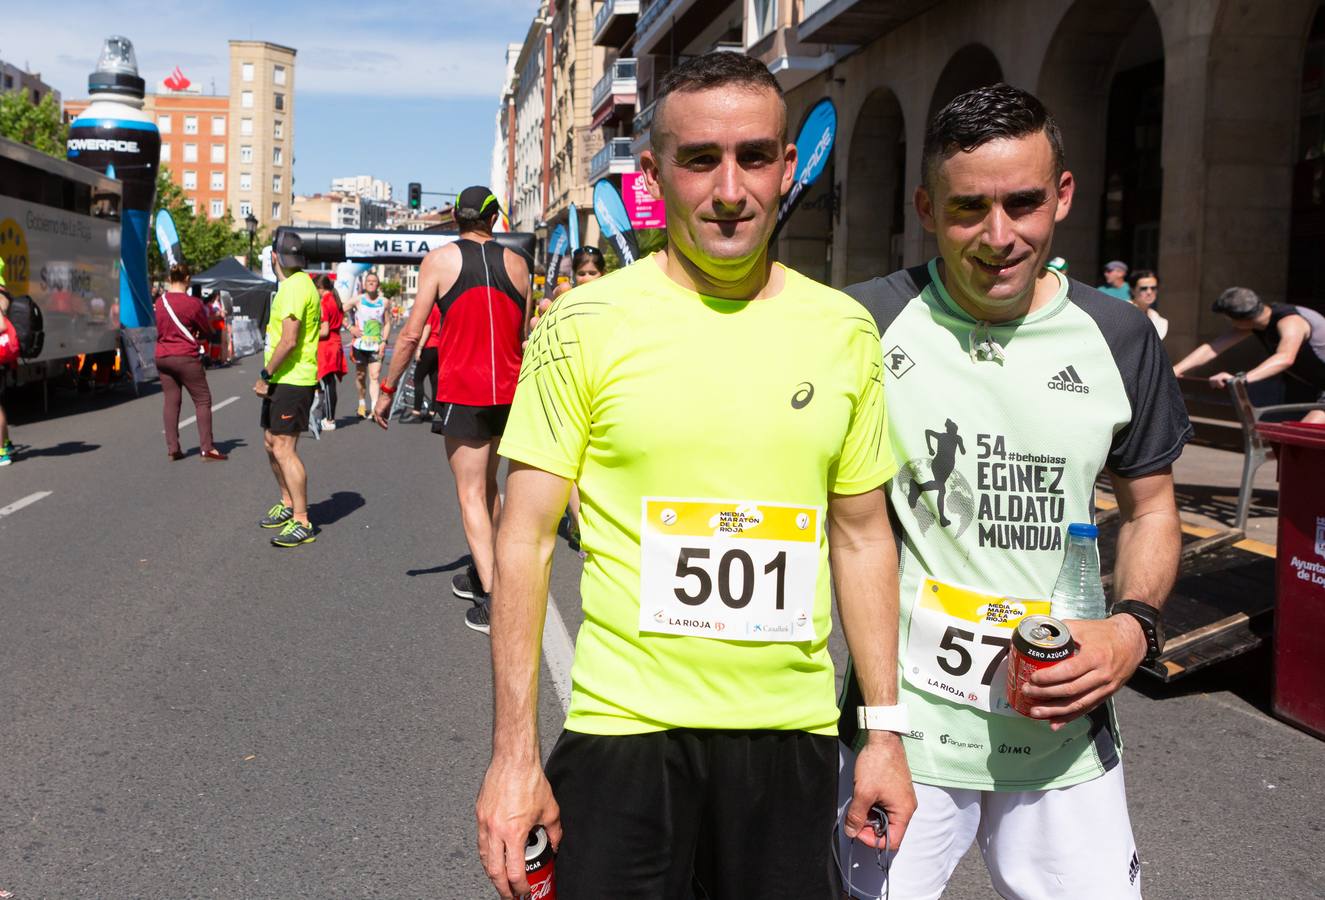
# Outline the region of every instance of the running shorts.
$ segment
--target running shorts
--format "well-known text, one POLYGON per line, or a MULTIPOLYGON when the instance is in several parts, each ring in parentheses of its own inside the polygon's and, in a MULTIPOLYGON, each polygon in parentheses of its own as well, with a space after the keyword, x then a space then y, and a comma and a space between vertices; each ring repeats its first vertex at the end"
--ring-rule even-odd
POLYGON ((315 385, 268 384, 268 396, 263 401, 260 420, 262 428, 276 435, 297 435, 308 429, 310 412, 315 392, 315 385))
POLYGON ((559 806, 564 833, 556 863, 557 894, 567 897, 741 900, 757 898, 834 899, 827 837, 832 826, 837 738, 800 731, 671 730, 627 735, 595 735, 564 731, 548 759, 546 773, 559 806))
POLYGON ((432 432, 459 439, 482 440, 493 440, 501 437, 505 429, 511 408, 509 404, 488 406, 470 406, 452 403, 444 403, 437 406, 432 432))
POLYGON ((369 364, 381 361, 381 355, 380 351, 366 351, 355 347, 351 347, 351 355, 356 366, 365 366, 369 364))
MULTIPOLYGON (((1097 778, 1063 788, 1035 791, 985 791, 914 783, 919 808, 909 824, 900 850, 891 856, 885 877, 874 849, 846 838, 838 826, 833 832, 834 852, 845 895, 860 900, 889 897, 910 900, 939 900, 955 868, 974 841, 978 844, 996 892, 1008 900, 1140 900, 1140 862, 1134 842, 1126 800, 1122 763, 1097 778)), ((841 765, 838 792, 838 817, 843 817, 851 796, 855 755, 839 742, 841 765)))

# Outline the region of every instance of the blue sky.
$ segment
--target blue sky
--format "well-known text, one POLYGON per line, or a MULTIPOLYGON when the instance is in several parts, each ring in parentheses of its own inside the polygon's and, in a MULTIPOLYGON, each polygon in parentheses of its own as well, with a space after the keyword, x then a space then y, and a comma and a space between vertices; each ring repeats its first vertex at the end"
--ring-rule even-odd
POLYGON ((228 39, 261 39, 296 48, 296 193, 326 190, 332 177, 365 174, 391 181, 402 198, 408 181, 419 180, 426 190, 451 191, 488 180, 506 44, 523 41, 538 0, 436 0, 427 4, 373 4, 335 0, 278 4, 211 0, 166 4, 127 0, 115 3, 74 1, 57 4, 22 4, 6 13, 0 36, 0 58, 38 72, 67 98, 85 98, 87 79, 106 36, 118 33, 132 39, 149 90, 176 66, 205 91, 228 89, 228 39))

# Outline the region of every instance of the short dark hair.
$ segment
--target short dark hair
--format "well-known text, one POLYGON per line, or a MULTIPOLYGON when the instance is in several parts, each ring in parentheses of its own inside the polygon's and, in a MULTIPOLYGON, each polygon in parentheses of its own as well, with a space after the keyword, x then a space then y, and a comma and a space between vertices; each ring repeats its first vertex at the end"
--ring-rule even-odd
POLYGON ((464 216, 456 212, 454 217, 458 231, 481 231, 488 232, 492 231, 496 219, 499 214, 498 210, 494 208, 491 212, 475 217, 464 216))
POLYGON ((606 273, 606 265, 604 255, 597 247, 584 246, 576 249, 573 253, 571 263, 572 273, 576 270, 587 260, 592 261, 600 273, 606 273))
POLYGON ((959 151, 970 152, 991 141, 999 139, 1016 139, 1043 132, 1049 142, 1054 156, 1055 176, 1060 176, 1066 167, 1062 136, 1056 121, 1047 109, 1033 94, 1004 83, 999 83, 968 91, 954 98, 933 117, 927 128, 922 153, 922 183, 928 188, 932 187, 932 177, 940 162, 959 151))
POLYGON ((1264 305, 1256 292, 1250 289, 1241 287, 1230 287, 1221 293, 1212 305, 1212 311, 1225 315, 1233 319, 1240 320, 1250 319, 1259 314, 1264 305))
POLYGON ((1149 269, 1139 269, 1134 271, 1129 275, 1128 280, 1133 288, 1141 278, 1153 278, 1158 282, 1158 277, 1157 273, 1149 269))
POLYGON ((168 283, 183 283, 189 281, 191 277, 191 270, 187 263, 180 261, 171 264, 168 270, 167 279, 168 283))
MULTIPOLYGON (((787 115, 785 98, 781 87, 764 63, 745 54, 726 51, 715 51, 687 60, 671 70, 660 80, 655 96, 655 122, 667 97, 674 93, 702 91, 722 87, 731 87, 749 90, 769 90, 777 96, 782 111, 782 123, 779 139, 781 143, 786 143, 787 115)), ((652 128, 650 140, 652 145, 652 128)))
POLYGON ((317 276, 314 280, 315 286, 320 290, 325 292, 334 290, 334 286, 332 280, 325 272, 317 276))

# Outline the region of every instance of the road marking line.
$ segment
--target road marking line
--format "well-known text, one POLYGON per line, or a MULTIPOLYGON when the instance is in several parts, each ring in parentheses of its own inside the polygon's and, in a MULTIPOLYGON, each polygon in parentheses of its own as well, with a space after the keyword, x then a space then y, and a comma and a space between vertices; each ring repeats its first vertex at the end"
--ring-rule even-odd
MULTIPOLYGON (((211 406, 213 413, 222 408, 238 400, 239 396, 233 396, 211 406)), ((196 422, 196 415, 184 420, 179 423, 180 428, 186 427, 196 422)))
POLYGON ((571 669, 574 653, 574 646, 552 594, 549 592, 543 635, 543 653, 558 698, 564 711, 568 711, 571 693, 571 669))
MULTIPOLYGON (((10 515, 51 495, 52 491, 40 491, 29 495, 11 504, 0 509, 0 518, 10 515)), ((564 624, 562 627, 564 635, 564 624)))

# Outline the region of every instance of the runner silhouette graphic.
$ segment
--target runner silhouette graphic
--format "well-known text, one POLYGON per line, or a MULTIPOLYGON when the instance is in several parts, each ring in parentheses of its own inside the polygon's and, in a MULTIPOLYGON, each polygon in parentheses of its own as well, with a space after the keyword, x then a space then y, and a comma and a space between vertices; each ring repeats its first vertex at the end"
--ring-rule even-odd
POLYGON ((940 525, 946 528, 951 524, 945 513, 945 505, 948 479, 955 466, 955 456, 959 450, 964 456, 966 451, 957 426, 950 418, 945 421, 946 432, 925 430, 926 449, 933 454, 931 461, 931 480, 926 482, 912 481, 908 495, 908 503, 914 509, 922 493, 931 490, 937 491, 936 503, 940 525))

